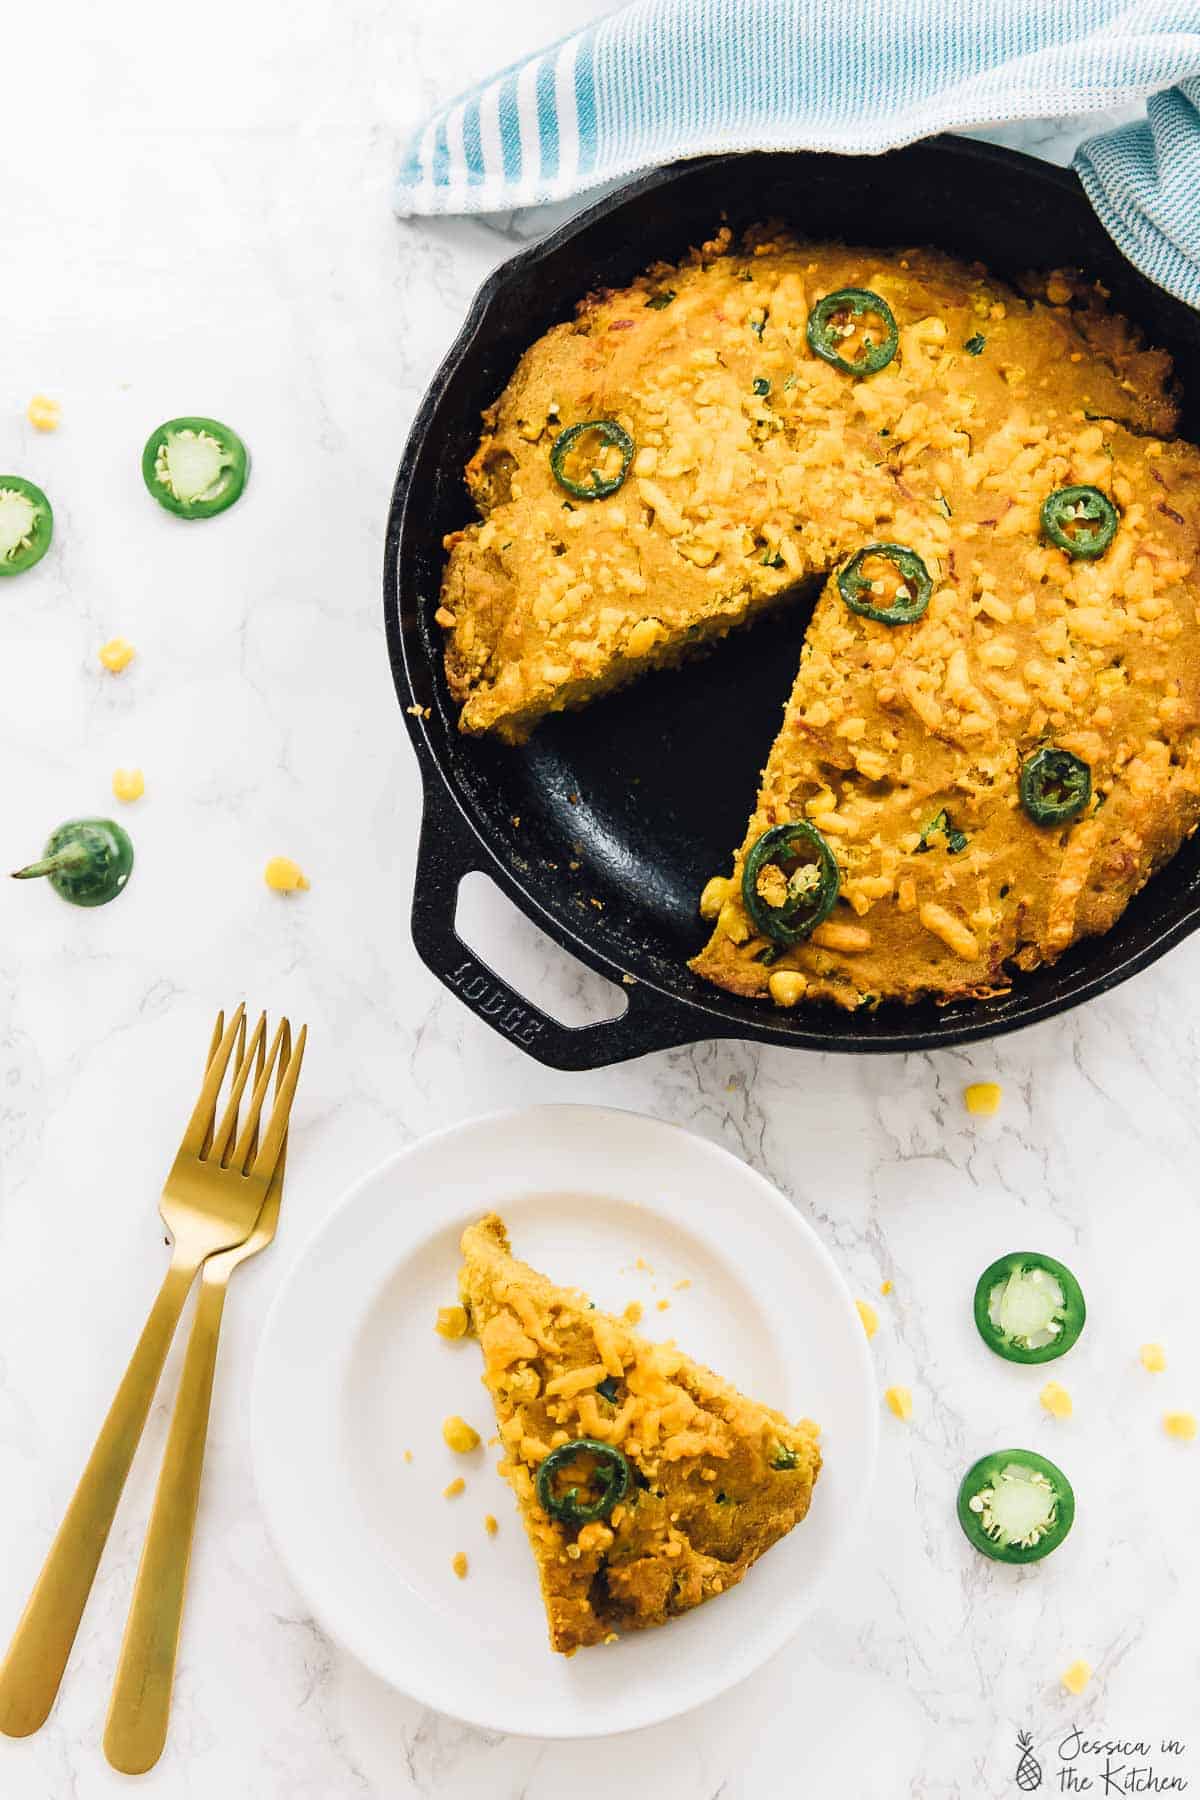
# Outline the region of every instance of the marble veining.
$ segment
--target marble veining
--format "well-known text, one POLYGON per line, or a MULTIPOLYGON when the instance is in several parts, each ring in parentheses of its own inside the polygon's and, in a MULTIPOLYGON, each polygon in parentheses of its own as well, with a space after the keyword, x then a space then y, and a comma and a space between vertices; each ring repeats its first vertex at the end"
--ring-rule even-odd
MULTIPOLYGON (((236 1276, 227 1316, 171 1741, 144 1790, 169 1800, 584 1800, 651 1787, 658 1800, 1006 1796, 1014 1792, 1017 1729, 1031 1730, 1048 1791, 1060 1791, 1059 1745, 1075 1725, 1098 1737, 1190 1740, 1155 1769, 1200 1784, 1197 1451, 1167 1443, 1157 1422, 1166 1405, 1200 1406, 1195 1276, 1200 1250, 1196 942, 1090 1008, 989 1047, 885 1061, 802 1058, 730 1043, 700 1045, 584 1077, 545 1072, 468 1015, 419 965, 405 932, 419 787, 387 673, 377 589, 387 494, 410 417, 479 280, 551 215, 397 224, 387 199, 403 133, 430 103, 605 9, 583 0, 510 0, 507 6, 213 0, 201 13, 52 0, 7 18, 0 462, 47 487, 59 518, 54 554, 0 596, 0 728, 4 853, 15 867, 62 817, 109 809, 112 768, 140 763, 147 795, 127 816, 140 856, 129 894, 106 912, 71 913, 36 888, 0 886, 0 1632, 15 1620, 164 1264, 154 1202, 214 1007, 240 997, 308 1019, 312 1033, 278 1245, 236 1276), (250 1479, 246 1402, 257 1334, 283 1270, 348 1181, 425 1132, 492 1108, 560 1098, 614 1104, 673 1118, 745 1157, 790 1195, 880 1311, 879 1378, 913 1388, 912 1425, 885 1417, 878 1488, 859 1549, 800 1640, 701 1716, 585 1748, 484 1735, 410 1704, 339 1653, 305 1611, 270 1546, 250 1479), (1077 1407, 1065 1425, 1038 1408, 1039 1374, 995 1365, 974 1340, 965 1306, 979 1268, 1018 1242, 1065 1256, 1083 1277, 1093 1321, 1063 1374, 1077 1407), (949 1510, 964 1463, 1005 1438, 1062 1456, 1081 1502, 1073 1542, 1041 1570, 1011 1571, 967 1554, 949 1510), (142 439, 159 419, 194 409, 229 419, 255 457, 248 498, 215 528, 183 528, 147 502, 137 468, 142 439), (260 879, 271 853, 299 859, 312 892, 281 900, 260 879), (975 1075, 1005 1084, 997 1120, 969 1121, 960 1090, 975 1075), (61 432, 40 438, 22 416, 38 389, 62 400, 61 432), (97 645, 120 632, 139 655, 119 680, 98 669, 97 645), (1062 1694, 1056 1677, 1078 1655, 1098 1671, 1081 1700, 1062 1694), (1135 1354, 1148 1337, 1167 1341, 1169 1373, 1146 1377, 1135 1354)), ((36 1738, 0 1745, 3 1800, 93 1800, 130 1791, 99 1753, 107 1692, 166 1423, 160 1398, 54 1716, 36 1738)), ((596 1016, 612 994, 540 937, 484 882, 469 900, 470 933, 569 1017, 596 1016)), ((986 134, 1064 163, 1082 126, 1051 120, 986 134)))

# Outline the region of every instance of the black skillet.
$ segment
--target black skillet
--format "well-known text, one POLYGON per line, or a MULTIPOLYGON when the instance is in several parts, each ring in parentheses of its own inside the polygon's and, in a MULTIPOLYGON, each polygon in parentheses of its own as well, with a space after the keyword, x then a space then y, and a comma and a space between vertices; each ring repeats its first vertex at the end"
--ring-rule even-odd
MULTIPOLYGON (((442 537, 474 516, 461 472, 478 441, 481 410, 499 395, 523 350, 593 287, 623 285, 654 258, 676 258, 726 218, 734 228, 780 218, 802 235, 885 245, 934 244, 1012 276, 1031 268, 1078 264, 1110 287, 1114 304, 1173 354, 1185 395, 1200 396, 1200 316, 1135 272, 1099 225, 1075 176, 1032 158, 949 136, 875 158, 803 153, 727 155, 673 165, 632 182, 496 270, 480 291, 414 422, 392 496, 386 541, 385 608, 392 675, 421 768, 425 796, 412 911, 413 940, 425 964, 476 1013, 547 1066, 584 1070, 697 1040, 726 1037, 826 1052, 930 1050, 996 1035, 1051 1016, 1111 988, 1161 955, 1200 923, 1200 838, 1187 843, 1105 936, 1078 944, 1054 966, 1016 977, 1011 993, 986 1002, 884 1006, 852 1015, 831 1007, 783 1011, 726 994, 693 977, 684 961, 706 937, 695 906, 704 879, 727 868, 750 811, 760 769, 792 680, 810 607, 800 603, 733 635, 688 668, 656 674, 580 712, 551 718, 519 749, 460 736, 442 672, 440 632, 433 621, 443 566, 442 537), (619 1018, 573 1029, 557 1022, 485 967, 454 929, 458 883, 471 870, 483 870, 558 944, 624 988, 629 1005, 619 1018)), ((1182 435, 1200 439, 1200 412, 1186 410, 1182 435)))

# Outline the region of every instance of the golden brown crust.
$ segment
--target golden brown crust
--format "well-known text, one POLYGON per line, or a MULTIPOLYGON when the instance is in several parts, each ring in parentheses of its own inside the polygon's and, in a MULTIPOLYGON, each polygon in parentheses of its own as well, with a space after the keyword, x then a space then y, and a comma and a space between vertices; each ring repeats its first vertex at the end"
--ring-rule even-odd
POLYGON ((555 1287, 546 1277, 512 1258, 503 1222, 492 1213, 463 1233, 460 1288, 484 1353, 484 1380, 495 1406, 505 1456, 500 1465, 516 1496, 539 1570, 552 1647, 563 1653, 610 1640, 622 1631, 657 1625, 734 1586, 761 1555, 806 1515, 820 1462, 817 1426, 806 1420, 794 1425, 667 1345, 651 1345, 620 1319, 591 1308, 582 1293, 555 1287), (575 1527, 551 1518, 537 1502, 536 1469, 551 1449, 582 1436, 618 1445, 634 1470, 634 1489, 605 1522, 575 1527), (598 1383, 615 1382, 616 1402, 598 1392, 598 1383))
POLYGON ((737 247, 723 233, 678 268, 659 267, 621 292, 596 295, 531 348, 492 412, 468 478, 485 519, 454 536, 443 595, 448 674, 467 730, 522 737, 544 712, 579 703, 655 663, 666 663, 825 575, 862 544, 885 539, 914 547, 934 574, 934 600, 919 623, 896 629, 851 615, 830 579, 815 609, 796 683, 732 877, 705 890, 714 935, 692 967, 738 994, 840 1001, 990 994, 1086 934, 1103 931, 1200 818, 1200 645, 1195 564, 1200 532, 1200 452, 1166 438, 1177 421, 1168 362, 1075 275, 1028 278, 1024 299, 986 273, 930 251, 886 252, 803 245, 766 231, 737 247), (744 850, 768 825, 800 816, 825 831, 841 866, 842 904, 808 943, 768 966, 740 902, 744 850), (812 356, 804 340, 808 310, 820 295, 847 285, 883 293, 900 327, 899 357, 876 376, 857 381, 812 356), (560 427, 586 417, 615 417, 640 447, 630 477, 612 498, 567 508, 549 469, 549 444, 560 427), (1021 760, 1045 740, 1073 750, 1091 765, 1100 808, 1062 830, 1036 827, 1019 808, 1016 785, 1021 760), (1039 504, 1053 488, 1076 483, 1101 487, 1123 515, 1114 546, 1096 562, 1073 561, 1041 539, 1039 504), (965 852, 920 849, 920 833, 943 807, 970 842, 965 852))

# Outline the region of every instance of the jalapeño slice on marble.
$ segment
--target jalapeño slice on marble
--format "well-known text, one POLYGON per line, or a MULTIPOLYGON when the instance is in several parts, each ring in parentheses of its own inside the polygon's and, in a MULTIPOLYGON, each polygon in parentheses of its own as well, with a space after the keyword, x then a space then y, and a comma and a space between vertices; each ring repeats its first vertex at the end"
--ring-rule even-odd
POLYGON ((1052 745, 1044 745, 1027 758, 1020 768, 1019 791, 1022 804, 1030 819, 1037 825, 1055 825, 1067 822, 1081 812, 1091 798, 1092 782, 1090 766, 1073 753, 1052 745))
POLYGON ((845 288, 826 295, 810 311, 806 329, 807 341, 814 354, 842 372, 861 377, 876 373, 893 360, 898 348, 898 330, 894 316, 887 302, 878 293, 858 288, 845 288))
POLYGON ((50 503, 44 492, 32 482, 16 475, 0 475, 0 577, 15 575, 31 568, 46 554, 53 536, 53 515, 50 503))
POLYGON ((1038 1561, 1060 1546, 1072 1526, 1076 1500, 1069 1480, 1054 1463, 1029 1450, 997 1450, 976 1462, 967 1472, 958 1490, 957 1509, 961 1526, 972 1546, 993 1560, 1016 1564, 1038 1561))
POLYGON ((132 842, 124 829, 113 821, 97 818, 85 818, 68 821, 49 835, 40 860, 14 873, 14 879, 45 878, 60 897, 77 906, 94 907, 106 904, 122 893, 132 869, 134 857, 132 842))
POLYGON ((974 1318, 981 1338, 1000 1357, 1019 1363, 1044 1363, 1061 1357, 1077 1341, 1086 1320, 1086 1304, 1077 1279, 1065 1265, 1041 1253, 1017 1252, 998 1258, 980 1276, 974 1294, 974 1318))
POLYGON ((756 840, 746 857, 741 880, 744 906, 756 930, 782 947, 800 944, 832 911, 840 887, 837 862, 824 836, 808 821, 793 821, 771 827, 756 840))
POLYGON ((837 583, 842 599, 851 611, 862 617, 893 626, 915 622, 927 610, 932 590, 931 578, 923 559, 910 547, 888 542, 865 545, 837 572, 837 583))
POLYGON ((536 1478, 536 1492, 539 1503, 547 1514, 565 1524, 579 1526, 608 1518, 614 1508, 625 1496, 632 1481, 629 1461, 618 1448, 597 1439, 584 1437, 557 1446, 541 1461, 536 1478))
POLYGON ((1041 522, 1047 538, 1074 559, 1095 559, 1106 551, 1115 537, 1119 522, 1117 509, 1104 493, 1091 485, 1074 485, 1055 490, 1048 495, 1041 508, 1041 522))
POLYGON ((575 499, 590 501, 606 497, 616 492, 624 483, 635 452, 634 440, 617 422, 607 419, 578 422, 559 433, 550 450, 551 471, 559 485, 575 499))
POLYGON ((244 442, 230 428, 211 418, 189 416, 169 420, 153 431, 144 448, 142 460, 143 479, 149 493, 163 508, 184 519, 208 519, 232 506, 242 493, 248 476, 249 458, 244 442))

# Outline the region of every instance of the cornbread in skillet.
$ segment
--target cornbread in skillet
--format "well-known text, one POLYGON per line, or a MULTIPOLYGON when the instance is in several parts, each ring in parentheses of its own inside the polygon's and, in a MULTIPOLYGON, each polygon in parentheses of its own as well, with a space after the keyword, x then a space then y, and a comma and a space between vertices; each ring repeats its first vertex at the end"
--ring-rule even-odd
POLYGON ((463 1233, 460 1291, 484 1355, 484 1380, 495 1406, 504 1456, 500 1467, 514 1490, 538 1568, 553 1650, 568 1654, 631 1630, 661 1624, 738 1584, 755 1561, 806 1515, 821 1462, 817 1427, 808 1420, 792 1425, 780 1414, 753 1401, 667 1344, 650 1344, 620 1319, 592 1308, 583 1293, 558 1287, 511 1255, 504 1223, 492 1213, 463 1233), (616 1502, 605 1504, 604 1481, 618 1478, 616 1502), (567 1447, 579 1441, 592 1447, 573 1455, 567 1447))
MULTIPOLYGON (((446 666, 464 729, 521 738, 544 713, 580 703, 822 582, 797 677, 742 847, 702 895, 714 934, 692 967, 719 986, 786 1005, 827 998, 852 1008, 882 998, 984 996, 1112 922, 1200 817, 1197 582, 1200 452, 1175 440, 1169 364, 1079 278, 1057 271, 1019 295, 981 270, 929 251, 889 252, 810 246, 764 230, 736 246, 724 232, 678 267, 657 266, 622 292, 596 295, 531 348, 493 409, 467 475, 483 519, 452 537, 439 617, 447 631, 446 666), (758 904, 747 907, 745 859, 768 829, 800 821, 837 864, 832 910, 808 932, 769 929, 796 899, 770 862, 754 877, 758 904), (822 299, 848 290, 883 300, 895 323, 893 353, 869 375, 816 353, 811 332, 822 299), (1101 552, 1062 548, 1042 514, 1050 497, 1078 487, 1116 523, 1101 552), (1021 797, 1022 774, 1047 750, 1086 773, 1078 807, 1033 817, 1021 797), (562 432, 588 421, 609 422, 616 443, 586 439, 596 469, 565 488, 553 460, 562 432), (898 565, 866 553, 872 545, 901 546, 929 576, 924 608, 907 621, 898 565), (883 621, 847 604, 844 581, 857 566, 883 612, 883 621)), ((862 342, 855 315, 834 315, 844 336, 851 363, 862 342)), ((764 755, 776 721, 763 720, 764 755)))

